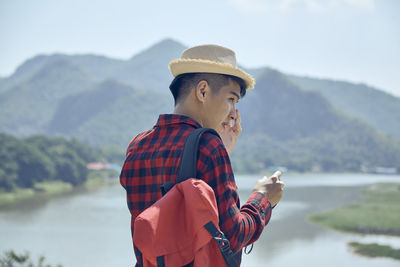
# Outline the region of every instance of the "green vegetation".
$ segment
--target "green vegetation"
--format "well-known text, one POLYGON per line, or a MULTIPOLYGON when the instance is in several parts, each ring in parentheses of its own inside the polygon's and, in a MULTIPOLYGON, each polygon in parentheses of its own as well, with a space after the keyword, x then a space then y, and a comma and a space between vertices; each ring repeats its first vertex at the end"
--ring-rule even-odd
POLYGON ((365 256, 370 257, 387 257, 395 259, 400 260, 400 249, 394 249, 389 246, 382 245, 376 244, 364 244, 356 242, 352 242, 348 244, 350 245, 353 249, 355 253, 365 256))
POLYGON ((86 189, 93 189, 98 188, 106 184, 118 183, 119 181, 120 180, 114 178, 120 177, 119 176, 119 171, 113 170, 103 170, 99 171, 93 171, 89 172, 88 180, 87 180, 83 186, 86 189))
POLYGON ((73 139, 69 140, 64 138, 52 138, 41 136, 34 136, 22 139, 6 134, 0 134, 0 206, 6 205, 33 198, 37 196, 44 197, 61 194, 72 191, 77 186, 89 188, 96 187, 102 180, 111 175, 107 172, 103 173, 99 172, 91 172, 86 168, 86 164, 91 161, 96 161, 101 157, 102 153, 90 147, 84 145, 73 139))
MULTIPOLYGON (((39 257, 38 261, 37 259, 37 264, 34 264, 31 259, 30 256, 29 252, 26 252, 22 254, 18 254, 16 253, 12 250, 8 251, 6 251, 0 259, 0 267, 51 267, 51 265, 45 263, 45 257, 43 256, 39 257)), ((60 264, 56 266, 59 267, 63 267, 60 264)))
MULTIPOLYGON (((370 186, 361 192, 364 197, 364 201, 360 203, 343 206, 335 210, 320 213, 309 216, 308 220, 314 223, 330 228, 341 231, 364 234, 375 234, 400 236, 400 183, 381 183, 370 186)), ((388 246, 384 246, 376 244, 362 244, 354 242, 349 244, 357 253, 373 257, 388 257, 400 259, 400 250, 396 250, 388 246)))
MULTIPOLYGON (((379 167, 397 168, 400 173, 400 142, 385 136, 399 137, 400 99, 363 85, 306 78, 295 78, 271 69, 263 68, 252 71, 257 77, 256 89, 250 91, 238 105, 242 118, 243 133, 232 157, 236 171, 244 173, 256 173, 274 166, 285 166, 291 171, 352 172, 379 167), (375 105, 379 110, 370 107, 375 105)), ((22 64, 13 75, 0 82, 0 131, 18 135, 41 134, 74 137, 85 143, 105 148, 114 162, 123 163, 125 148, 133 136, 153 126, 159 114, 172 112, 173 102, 168 86, 172 78, 166 67, 171 59, 179 57, 185 46, 167 38, 128 60, 118 60, 92 55, 63 55, 37 56, 22 64)), ((32 174, 47 172, 51 176, 57 171, 44 161, 40 154, 47 154, 40 149, 26 148, 39 155, 36 166, 48 166, 42 170, 36 170, 32 174)), ((74 153, 58 151, 66 156, 59 165, 66 165, 65 158, 76 158, 74 153)), ((8 168, 16 168, 10 163, 8 168)), ((16 177, 8 176, 12 181, 16 177)))
POLYGON ((52 196, 56 196, 72 192, 76 189, 80 189, 91 190, 99 188, 105 185, 114 183, 118 181, 117 179, 111 179, 119 176, 115 171, 90 171, 88 177, 88 178, 84 184, 73 187, 70 183, 66 183, 61 181, 51 181, 36 183, 34 188, 23 188, 25 189, 18 188, 11 192, 5 192, 0 190, 0 207, 8 207, 11 205, 17 204, 24 203, 24 201, 30 201, 33 199, 37 200, 42 199, 47 199, 52 196))
POLYGON ((365 201, 357 204, 346 205, 335 210, 321 213, 310 216, 308 219, 312 222, 331 228, 342 231, 366 234, 400 235, 400 184, 394 183, 385 183, 371 186, 361 192, 365 199, 365 201))
POLYGON ((71 192, 73 188, 71 184, 60 181, 48 181, 44 182, 36 183, 33 188, 19 188, 15 189, 11 192, 0 192, 0 207, 6 205, 18 203, 25 200, 29 200, 35 197, 47 197, 55 195, 59 195, 63 193, 71 192))
POLYGON ((347 82, 322 79, 318 79, 306 77, 301 77, 289 75, 288 78, 295 83, 304 89, 321 93, 326 98, 337 108, 356 118, 364 121, 392 137, 400 140, 400 99, 382 91, 375 89, 364 84, 356 84, 347 82), (371 108, 371 103, 378 107, 383 106, 385 108, 371 108))
POLYGON ((94 149, 83 145, 74 139, 70 140, 63 138, 52 138, 41 136, 34 136, 23 139, 19 139, 13 136, 5 134, 0 134, 0 189, 6 192, 11 192, 18 188, 30 188, 40 190, 40 186, 36 187, 37 183, 52 181, 61 181, 70 184, 74 186, 82 184, 87 180, 88 172, 86 166, 87 162, 93 161, 99 156, 94 149))
POLYGON ((249 92, 238 106, 241 112, 243 133, 238 142, 237 148, 232 155, 237 171, 246 172, 260 172, 271 166, 284 166, 291 170, 303 172, 308 171, 335 172, 360 172, 362 167, 393 167, 400 171, 400 143, 389 138, 364 122, 350 117, 337 109, 319 93, 301 90, 298 85, 292 82, 283 74, 276 71, 268 70, 258 76, 256 90, 249 92))

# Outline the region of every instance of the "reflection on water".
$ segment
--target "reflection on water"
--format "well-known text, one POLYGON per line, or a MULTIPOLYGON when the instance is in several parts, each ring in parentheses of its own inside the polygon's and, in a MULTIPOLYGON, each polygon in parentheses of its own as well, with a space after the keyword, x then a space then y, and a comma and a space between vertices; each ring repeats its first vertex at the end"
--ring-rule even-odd
MULTIPOLYGON (((17 209, 0 211, 0 252, 11 248, 19 252, 30 250, 33 256, 46 255, 48 262, 54 264, 59 263, 66 267, 133 266, 134 260, 130 235, 130 217, 126 206, 124 190, 117 184, 95 192, 74 194, 60 197, 44 202, 27 204, 17 209)), ((329 266, 349 266, 353 267, 384 266, 399 266, 399 262, 389 259, 371 259, 354 255, 345 244, 352 241, 375 242, 400 247, 400 239, 380 236, 366 236, 344 234, 326 229, 307 222, 305 218, 310 214, 360 200, 357 191, 364 185, 379 181, 400 181, 400 176, 348 175, 284 175, 285 191, 283 199, 273 211, 273 217, 260 239, 256 242, 252 254, 243 256, 243 266, 329 266)), ((249 176, 238 176, 237 181, 242 202, 246 200, 257 177, 249 176)))

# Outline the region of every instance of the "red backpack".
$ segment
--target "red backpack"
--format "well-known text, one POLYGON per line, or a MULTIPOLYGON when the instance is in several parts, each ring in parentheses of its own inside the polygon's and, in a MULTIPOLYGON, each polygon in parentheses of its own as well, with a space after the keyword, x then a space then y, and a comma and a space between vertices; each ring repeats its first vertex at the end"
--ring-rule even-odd
POLYGON ((196 178, 198 144, 201 136, 205 131, 220 137, 214 130, 207 128, 199 128, 190 133, 185 143, 176 184, 170 182, 163 184, 161 188, 163 197, 141 213, 135 218, 133 242, 139 250, 142 257, 143 267, 172 267, 188 265, 197 267, 218 266, 238 267, 230 247, 229 241, 219 229, 219 222, 218 209, 213 189, 205 182, 196 178))

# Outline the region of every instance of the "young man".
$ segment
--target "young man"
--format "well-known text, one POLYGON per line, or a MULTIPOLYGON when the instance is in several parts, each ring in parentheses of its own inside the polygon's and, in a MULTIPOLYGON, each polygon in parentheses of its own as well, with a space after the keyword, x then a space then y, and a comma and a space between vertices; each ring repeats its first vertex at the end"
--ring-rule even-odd
MULTIPOLYGON (((153 128, 140 134, 133 138, 128 147, 126 160, 122 169, 120 179, 122 186, 127 190, 127 200, 131 215, 132 237, 134 232, 134 221, 138 214, 150 206, 162 197, 160 186, 169 181, 176 181, 181 154, 186 138, 194 129, 202 127, 211 128, 217 131, 222 138, 206 133, 200 138, 197 167, 197 176, 206 182, 214 191, 218 207, 220 228, 229 241, 236 258, 240 262, 242 248, 256 241, 271 217, 271 210, 281 199, 284 184, 279 179, 279 171, 269 178, 263 178, 257 182, 251 195, 246 203, 240 208, 239 197, 229 157, 235 147, 237 139, 242 130, 239 112, 234 105, 246 94, 246 90, 254 88, 254 81, 252 77, 237 67, 235 54, 232 50, 216 45, 203 45, 190 48, 183 52, 181 59, 171 61, 169 66, 172 73, 175 78, 169 86, 175 101, 175 108, 173 114, 162 114, 153 128)), ((141 265, 139 251, 135 248, 135 253, 138 261, 137 266, 141 265)))

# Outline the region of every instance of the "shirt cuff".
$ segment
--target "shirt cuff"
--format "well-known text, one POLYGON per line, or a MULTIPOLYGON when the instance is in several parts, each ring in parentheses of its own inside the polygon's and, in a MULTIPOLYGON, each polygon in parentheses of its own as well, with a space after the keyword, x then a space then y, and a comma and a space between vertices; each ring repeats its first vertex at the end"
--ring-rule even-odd
POLYGON ((249 203, 255 206, 259 211, 262 218, 264 222, 264 226, 267 224, 271 216, 271 212, 272 210, 271 205, 268 199, 265 195, 265 194, 258 192, 253 192, 250 196, 248 202, 249 203))

